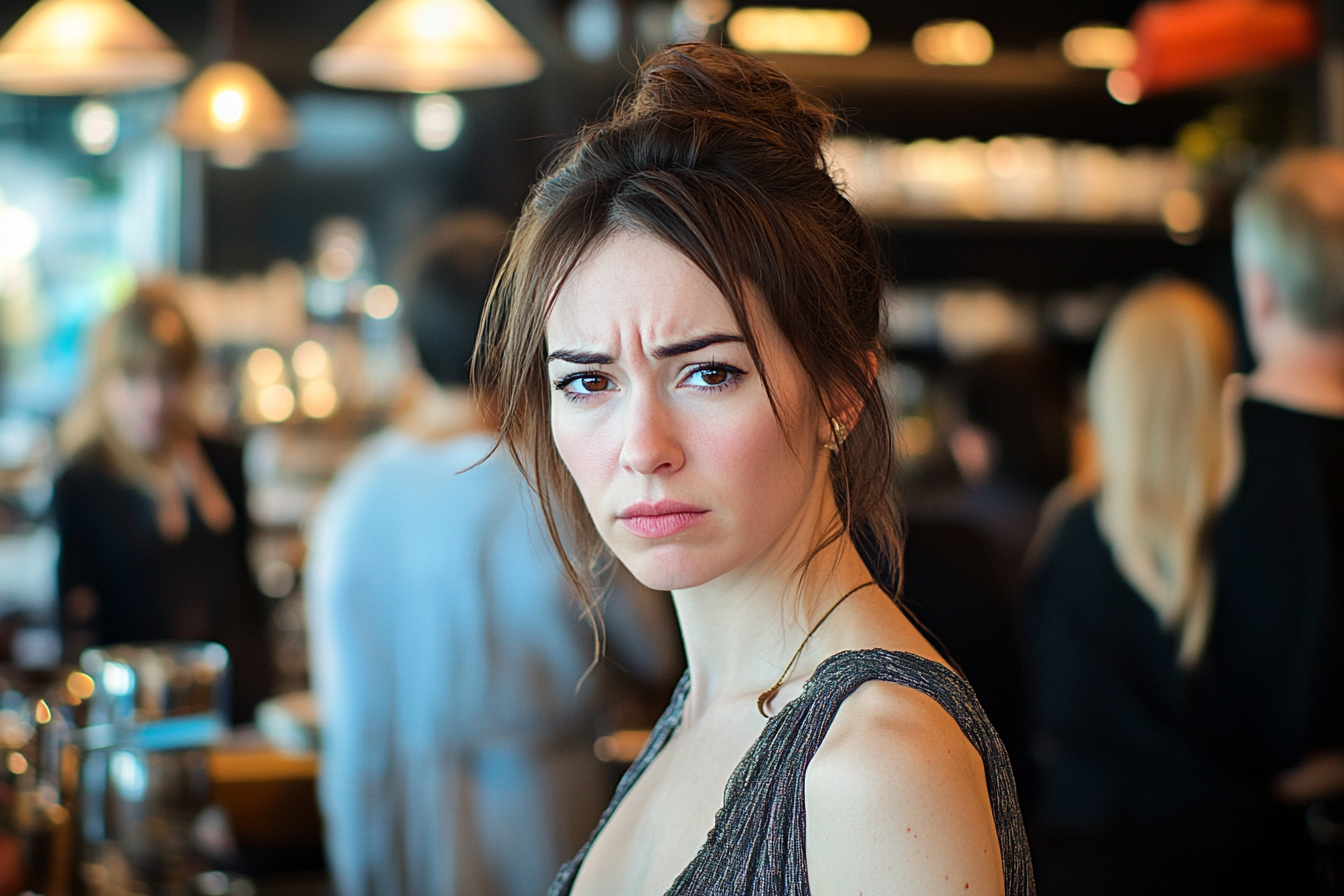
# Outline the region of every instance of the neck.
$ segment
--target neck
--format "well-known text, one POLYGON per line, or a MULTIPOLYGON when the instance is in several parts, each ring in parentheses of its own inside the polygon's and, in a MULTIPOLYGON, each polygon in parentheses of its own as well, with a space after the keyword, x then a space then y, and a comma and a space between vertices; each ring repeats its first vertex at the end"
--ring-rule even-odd
MULTIPOLYGON (((847 535, 822 549, 801 572, 799 568, 838 517, 827 480, 821 495, 778 542, 752 562, 704 585, 672 592, 684 640, 692 684, 685 712, 689 720, 701 715, 711 705, 742 700, 754 706, 757 696, 774 685, 816 622, 848 591, 872 578, 847 535)), ((835 651, 828 633, 836 631, 843 607, 812 635, 787 680, 783 694, 772 702, 777 709, 787 697, 790 683, 805 682, 820 661, 835 651)))
POLYGON ((1273 345, 1266 348, 1248 382, 1249 392, 1255 397, 1302 411, 1330 416, 1344 416, 1344 334, 1313 334, 1295 327, 1282 329, 1276 336, 1273 345))
POLYGON ((409 436, 425 441, 442 441, 471 432, 489 432, 489 427, 468 389, 463 386, 440 386, 422 374, 410 387, 409 399, 392 424, 395 429, 409 436))

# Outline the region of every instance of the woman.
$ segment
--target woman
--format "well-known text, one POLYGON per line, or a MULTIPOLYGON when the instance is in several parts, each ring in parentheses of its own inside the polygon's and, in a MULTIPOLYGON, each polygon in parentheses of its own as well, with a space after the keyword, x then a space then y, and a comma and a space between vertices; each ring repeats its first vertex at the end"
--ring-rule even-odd
POLYGON ((834 119, 768 64, 730 50, 698 42, 659 50, 641 68, 638 88, 606 122, 583 131, 530 196, 483 325, 478 374, 498 393, 503 437, 537 487, 552 532, 571 531, 569 571, 587 592, 607 550, 650 588, 672 590, 688 656, 688 673, 590 841, 554 881, 552 894, 1032 892, 1031 871, 1006 755, 965 682, 950 670, 872 577, 853 546, 851 531, 870 532, 890 558, 898 555, 896 517, 888 496, 893 440, 878 388, 881 283, 879 253, 872 232, 829 177, 822 152, 834 119))
POLYGON ((61 623, 67 656, 74 660, 85 647, 116 642, 175 639, 220 641, 230 650, 233 667, 233 714, 236 721, 250 719, 252 707, 269 693, 270 665, 266 608, 249 570, 246 553, 250 529, 240 447, 201 436, 192 413, 192 392, 200 367, 200 351, 186 321, 164 288, 148 287, 103 322, 93 344, 87 387, 61 426, 61 442, 68 463, 54 487, 53 510, 61 542, 58 570, 61 623))
POLYGON ((1216 300, 1195 284, 1165 280, 1141 289, 1121 303, 1101 336, 1088 376, 1089 409, 1100 457, 1100 482, 1078 489, 1086 498, 1067 511, 1024 598, 1024 634, 1040 791, 1033 831, 1043 893, 1180 893, 1233 891, 1246 882, 1247 857, 1255 855, 1254 795, 1223 770, 1196 722, 1200 712, 1195 694, 1213 618, 1215 587, 1211 554, 1213 524, 1235 475, 1236 455, 1224 407, 1234 356, 1232 325, 1216 300))

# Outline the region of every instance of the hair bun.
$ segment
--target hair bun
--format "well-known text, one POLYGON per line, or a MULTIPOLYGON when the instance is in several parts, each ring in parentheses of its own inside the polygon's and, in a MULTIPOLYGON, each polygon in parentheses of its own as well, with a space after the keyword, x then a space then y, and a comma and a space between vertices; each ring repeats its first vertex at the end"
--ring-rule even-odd
POLYGON ((641 66, 636 91, 615 113, 613 123, 618 125, 651 119, 672 128, 703 126, 719 127, 799 152, 814 162, 821 160, 822 148, 832 135, 835 117, 829 109, 797 88, 781 71, 764 61, 705 41, 670 45, 653 53, 641 66))

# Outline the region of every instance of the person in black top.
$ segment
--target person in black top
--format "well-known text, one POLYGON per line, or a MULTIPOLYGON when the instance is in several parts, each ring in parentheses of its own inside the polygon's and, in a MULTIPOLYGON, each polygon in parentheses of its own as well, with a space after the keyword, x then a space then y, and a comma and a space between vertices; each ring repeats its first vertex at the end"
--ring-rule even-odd
POLYGON ((109 643, 174 639, 218 641, 230 651, 233 669, 233 719, 242 722, 269 693, 271 676, 267 610, 249 568, 246 551, 250 527, 240 446, 201 435, 191 412, 191 390, 200 364, 200 350, 182 314, 162 287, 145 288, 102 324, 93 346, 88 387, 61 425, 60 437, 68 462, 55 485, 52 507, 61 542, 58 564, 59 607, 65 655, 72 661, 87 647, 109 643))
MULTIPOLYGON (((1234 246, 1245 324, 1257 365, 1242 385, 1239 419, 1244 458, 1239 484, 1219 523, 1214 549, 1220 580, 1218 608, 1210 638, 1206 689, 1214 736, 1236 767, 1250 775, 1273 779, 1274 792, 1285 804, 1298 805, 1344 797, 1344 151, 1320 149, 1290 152, 1247 185, 1236 204, 1234 246)), ((1295 834, 1301 839, 1304 826, 1298 813, 1295 834)))
POLYGON ((1262 814, 1258 790, 1229 773, 1208 749, 1192 711, 1192 689, 1207 650, 1216 583, 1207 534, 1228 488, 1231 450, 1222 393, 1234 356, 1232 326, 1216 300, 1194 284, 1169 281, 1142 288, 1119 307, 1101 337, 1088 378, 1089 410, 1100 454, 1100 482, 1071 486, 1086 497, 1065 514, 1022 599, 1022 635, 1028 677, 1036 787, 1032 837, 1041 894, 1230 892, 1260 872, 1255 860, 1262 814))

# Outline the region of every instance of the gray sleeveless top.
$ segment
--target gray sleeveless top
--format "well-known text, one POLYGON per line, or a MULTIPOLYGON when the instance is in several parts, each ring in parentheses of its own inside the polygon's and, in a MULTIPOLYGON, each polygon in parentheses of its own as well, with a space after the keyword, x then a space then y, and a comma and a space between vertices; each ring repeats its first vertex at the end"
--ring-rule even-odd
MULTIPOLYGON (((822 661, 800 695, 773 717, 728 780, 724 801, 701 849, 668 890, 667 896, 806 896, 810 893, 805 848, 804 776, 807 766, 820 745, 842 702, 867 680, 883 680, 912 688, 936 700, 955 720, 982 758, 1002 856, 1006 896, 1032 896, 1035 892, 1032 865, 1008 756, 968 683, 945 666, 910 653, 873 649, 838 653, 822 661)), ((561 868, 547 896, 568 896, 579 868, 593 842, 625 795, 667 742, 679 723, 689 686, 689 672, 682 679, 644 749, 621 780, 612 801, 592 837, 575 858, 561 868)))

